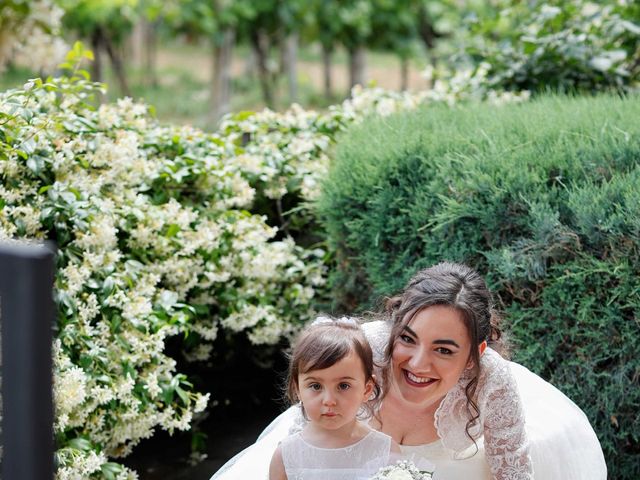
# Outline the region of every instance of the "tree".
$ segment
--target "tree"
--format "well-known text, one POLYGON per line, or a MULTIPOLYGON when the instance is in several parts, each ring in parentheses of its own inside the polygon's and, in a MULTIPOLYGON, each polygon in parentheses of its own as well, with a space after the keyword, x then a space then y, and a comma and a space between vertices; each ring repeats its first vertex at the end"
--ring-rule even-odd
POLYGON ((264 100, 268 107, 272 107, 276 104, 275 90, 279 76, 286 69, 289 81, 289 89, 290 99, 296 95, 297 87, 296 63, 298 34, 308 17, 308 4, 303 0, 237 0, 238 5, 243 3, 245 15, 238 24, 240 38, 248 41, 256 56, 260 84, 264 100), (280 52, 280 65, 271 59, 274 51, 280 52))
POLYGON ((119 48, 130 33, 140 14, 136 0, 58 0, 65 11, 63 22, 65 26, 76 31, 80 37, 89 40, 95 57, 92 67, 92 77, 97 81, 102 81, 102 55, 106 54, 110 61, 122 93, 127 96, 131 95, 122 57, 119 48))
POLYGON ((314 0, 311 4, 311 15, 314 21, 308 23, 305 33, 308 40, 311 41, 319 40, 322 52, 323 80, 324 91, 325 97, 329 100, 333 98, 333 92, 331 68, 332 64, 332 57, 338 41, 338 36, 340 28, 338 19, 339 19, 340 2, 320 0, 314 0))
POLYGON ((237 26, 239 19, 246 15, 245 6, 242 2, 227 2, 223 0, 174 0, 171 4, 171 8, 165 8, 165 21, 173 32, 187 34, 191 39, 204 38, 210 43, 212 51, 212 71, 210 96, 212 121, 217 121, 230 110, 231 85, 231 69, 232 53, 236 38, 237 26))
POLYGON ((153 87, 158 87, 157 67, 158 27, 163 17, 163 12, 167 7, 167 3, 160 0, 139 0, 139 7, 140 15, 137 22, 133 27, 131 38, 132 48, 132 58, 134 63, 138 65, 143 74, 143 83, 148 86, 153 87))
POLYGON ((350 86, 352 87, 358 84, 364 84, 365 80, 365 70, 366 66, 365 53, 367 45, 372 33, 372 27, 371 20, 373 12, 373 5, 371 0, 357 0, 344 5, 338 12, 339 16, 340 28, 338 35, 339 40, 345 47, 349 54, 349 70, 350 86))

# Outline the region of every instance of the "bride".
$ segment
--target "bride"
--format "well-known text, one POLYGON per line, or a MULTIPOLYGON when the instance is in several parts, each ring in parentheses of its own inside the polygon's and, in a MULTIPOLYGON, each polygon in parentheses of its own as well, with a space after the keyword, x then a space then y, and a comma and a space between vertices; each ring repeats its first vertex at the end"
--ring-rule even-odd
MULTIPOLYGON (((557 389, 522 366, 504 359, 500 353, 504 349, 491 303, 491 296, 481 275, 461 264, 442 263, 419 272, 411 279, 402 294, 389 300, 386 321, 367 322, 363 327, 378 362, 383 367, 381 376, 386 393, 377 416, 369 423, 398 442, 405 457, 418 461, 426 460, 435 465, 434 480, 488 479, 505 480, 535 479, 540 480, 605 480, 608 474, 600 444, 584 413, 557 389)), ((266 479, 272 453, 283 438, 302 427, 304 421, 295 405, 275 419, 254 444, 233 458, 214 475, 211 480, 266 479)))

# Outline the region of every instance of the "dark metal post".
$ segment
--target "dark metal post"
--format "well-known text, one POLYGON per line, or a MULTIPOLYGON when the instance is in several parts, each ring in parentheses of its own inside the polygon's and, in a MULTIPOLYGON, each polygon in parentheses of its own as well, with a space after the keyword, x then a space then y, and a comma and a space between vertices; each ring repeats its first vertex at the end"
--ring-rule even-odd
POLYGON ((2 464, 2 478, 6 480, 48 480, 53 478, 53 428, 52 375, 52 330, 54 311, 52 292, 53 284, 53 253, 45 247, 8 244, 0 244, 0 323, 2 342, 2 436, 3 453, 2 464))

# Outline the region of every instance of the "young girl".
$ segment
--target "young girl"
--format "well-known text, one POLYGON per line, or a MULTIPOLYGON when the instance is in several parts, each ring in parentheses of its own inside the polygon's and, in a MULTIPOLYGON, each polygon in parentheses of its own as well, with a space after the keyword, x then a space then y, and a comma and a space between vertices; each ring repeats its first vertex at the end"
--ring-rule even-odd
POLYGON ((283 439, 272 457, 269 473, 270 480, 341 480, 367 479, 375 474, 379 468, 388 464, 391 452, 399 452, 399 448, 388 435, 373 430, 357 418, 362 412, 371 415, 380 392, 373 373, 372 351, 360 327, 354 320, 327 320, 314 323, 303 332, 295 344, 291 358, 287 386, 287 394, 292 403, 300 402, 302 413, 308 422, 302 431, 283 439))

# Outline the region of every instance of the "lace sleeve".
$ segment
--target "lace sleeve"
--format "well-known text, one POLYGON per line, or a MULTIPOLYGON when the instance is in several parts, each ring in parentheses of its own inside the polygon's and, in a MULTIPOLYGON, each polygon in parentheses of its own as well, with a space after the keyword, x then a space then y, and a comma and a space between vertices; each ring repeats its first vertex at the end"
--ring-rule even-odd
POLYGON ((480 404, 484 414, 484 443, 486 457, 494 479, 499 480, 533 480, 533 469, 529 451, 529 444, 525 429, 525 418, 521 400, 514 377, 507 361, 491 350, 485 366, 483 363, 483 369, 488 370, 480 387, 482 391, 479 396, 480 404))

